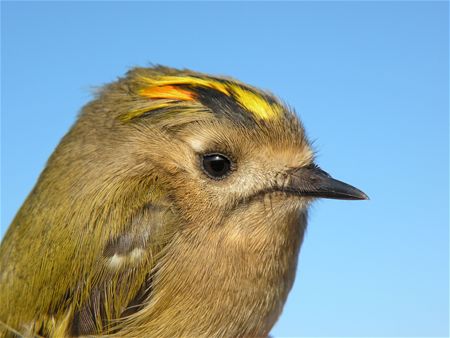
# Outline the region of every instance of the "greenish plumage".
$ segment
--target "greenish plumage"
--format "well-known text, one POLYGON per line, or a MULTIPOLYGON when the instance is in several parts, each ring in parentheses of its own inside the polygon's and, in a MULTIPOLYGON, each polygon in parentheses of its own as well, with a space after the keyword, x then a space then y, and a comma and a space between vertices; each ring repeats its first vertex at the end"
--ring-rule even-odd
POLYGON ((92 102, 85 106, 77 121, 52 154, 36 185, 19 211, 4 238, 0 248, 0 333, 6 337, 15 335, 55 337, 97 335, 137 337, 211 336, 224 337, 267 335, 280 313, 293 282, 298 253, 306 225, 307 207, 315 197, 365 199, 363 193, 328 176, 313 164, 313 154, 298 118, 272 95, 228 78, 219 78, 189 71, 157 67, 133 69, 123 78, 103 88, 92 102))

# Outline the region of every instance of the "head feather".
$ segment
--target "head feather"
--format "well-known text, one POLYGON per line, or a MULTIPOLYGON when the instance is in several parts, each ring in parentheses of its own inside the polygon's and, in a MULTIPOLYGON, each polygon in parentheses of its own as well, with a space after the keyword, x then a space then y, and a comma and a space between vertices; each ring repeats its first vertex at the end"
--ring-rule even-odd
POLYGON ((152 111, 173 107, 180 108, 185 105, 189 107, 198 106, 205 106, 213 112, 219 114, 224 112, 220 110, 234 110, 233 112, 227 111, 228 115, 242 119, 250 119, 258 122, 263 121, 276 120, 283 116, 285 109, 281 103, 272 96, 255 88, 243 84, 233 79, 212 77, 197 73, 181 71, 176 76, 172 70, 167 76, 164 72, 153 72, 146 74, 138 74, 136 78, 139 85, 138 96, 151 100, 150 104, 135 110, 127 112, 120 117, 125 122, 144 115, 150 115, 152 111))

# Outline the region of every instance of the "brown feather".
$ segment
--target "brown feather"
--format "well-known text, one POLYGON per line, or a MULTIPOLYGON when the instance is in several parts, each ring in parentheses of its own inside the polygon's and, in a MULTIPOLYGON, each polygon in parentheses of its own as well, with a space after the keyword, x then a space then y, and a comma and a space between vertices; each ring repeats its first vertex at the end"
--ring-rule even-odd
POLYGON ((61 336, 103 335, 135 337, 214 336, 253 337, 267 335, 280 313, 294 279, 298 253, 306 226, 306 209, 311 199, 280 194, 260 195, 264 189, 281 184, 283 174, 288 168, 306 166, 312 162, 313 155, 301 125, 293 113, 270 94, 227 78, 217 78, 185 70, 156 67, 134 69, 125 77, 101 90, 96 98, 83 109, 77 121, 51 156, 35 187, 17 214, 0 246, 0 319, 5 325, 0 330, 5 337, 14 330, 24 335, 61 336), (213 151, 227 153, 238 164, 228 179, 213 181, 202 172, 199 155, 213 151), (143 96, 140 91, 147 82, 167 76, 184 77, 218 82, 213 86, 207 84, 171 85, 143 96), (228 89, 214 95, 221 84, 226 84, 228 89), (257 104, 273 110, 266 115, 257 104), (127 119, 120 118, 131 111, 136 113, 127 119), (183 94, 184 101, 172 97, 183 94))

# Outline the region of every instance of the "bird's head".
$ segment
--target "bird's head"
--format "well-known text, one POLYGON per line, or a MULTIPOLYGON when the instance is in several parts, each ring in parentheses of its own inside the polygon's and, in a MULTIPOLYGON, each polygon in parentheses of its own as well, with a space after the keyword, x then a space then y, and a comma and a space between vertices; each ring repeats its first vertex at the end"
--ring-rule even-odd
POLYGON ((111 163, 115 169, 111 173, 151 178, 153 187, 159 187, 174 203, 184 217, 192 219, 209 219, 216 224, 230 211, 246 207, 250 203, 270 203, 270 208, 282 208, 287 205, 305 209, 310 201, 318 197, 342 199, 367 199, 366 195, 358 189, 334 179, 314 163, 314 154, 301 123, 291 110, 270 93, 249 86, 230 78, 213 77, 186 70, 180 71, 163 67, 135 69, 118 82, 106 87, 100 95, 99 99, 88 106, 78 124, 87 116, 87 123, 94 123, 97 130, 105 130, 105 137, 97 135, 96 142, 101 144, 101 138, 106 139, 109 150, 101 150, 111 154, 101 163, 111 163), (111 115, 113 122, 99 122, 103 119, 111 121, 111 115))
MULTIPOLYGON (((229 78, 214 77, 186 70, 155 67, 134 69, 121 79, 104 87, 93 101, 84 107, 78 119, 52 155, 36 186, 14 220, 7 240, 13 261, 21 255, 22 270, 16 271, 13 263, 5 276, 19 276, 13 280, 16 295, 30 289, 40 293, 34 307, 24 306, 32 318, 37 312, 48 316, 71 302, 69 315, 60 311, 63 324, 72 321, 70 332, 92 331, 91 326, 102 325, 104 318, 90 317, 93 313, 104 313, 113 322, 133 308, 138 312, 126 316, 120 336, 266 336, 280 313, 294 278, 297 257, 306 224, 307 205, 315 198, 366 199, 366 195, 354 187, 334 179, 315 164, 313 151, 300 121, 289 108, 272 95, 229 78), (32 280, 33 288, 23 283, 32 280)), ((51 317, 52 331, 57 320, 51 317)))

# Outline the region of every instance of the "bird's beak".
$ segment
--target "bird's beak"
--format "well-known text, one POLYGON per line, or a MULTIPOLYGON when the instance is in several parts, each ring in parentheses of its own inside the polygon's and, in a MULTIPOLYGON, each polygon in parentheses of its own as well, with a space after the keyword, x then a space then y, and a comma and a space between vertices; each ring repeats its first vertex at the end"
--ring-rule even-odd
POLYGON ((290 191, 303 196, 308 196, 321 198, 325 198, 349 200, 366 200, 370 198, 362 191, 350 185, 335 179, 315 165, 312 165, 307 167, 297 168, 289 172, 289 183, 284 188, 290 191))

